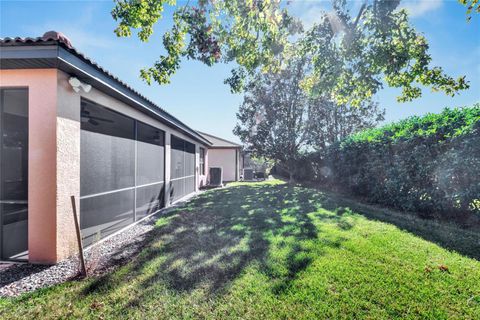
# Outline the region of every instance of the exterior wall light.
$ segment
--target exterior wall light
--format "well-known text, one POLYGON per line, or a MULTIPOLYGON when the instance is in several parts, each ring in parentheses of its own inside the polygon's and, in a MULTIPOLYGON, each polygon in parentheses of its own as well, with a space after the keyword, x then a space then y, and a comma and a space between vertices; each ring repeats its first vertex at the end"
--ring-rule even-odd
POLYGON ((91 89, 92 88, 91 85, 84 83, 82 83, 79 79, 75 77, 71 77, 68 82, 72 87, 72 88, 77 94, 81 89, 86 93, 88 93, 91 89))

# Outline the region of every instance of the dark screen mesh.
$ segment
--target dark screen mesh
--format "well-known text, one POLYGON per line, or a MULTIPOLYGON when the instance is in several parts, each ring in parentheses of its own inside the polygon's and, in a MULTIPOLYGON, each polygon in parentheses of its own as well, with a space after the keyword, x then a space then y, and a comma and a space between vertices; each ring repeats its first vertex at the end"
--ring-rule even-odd
POLYGON ((137 186, 152 183, 164 181, 164 132, 160 130, 142 123, 138 122, 137 127, 137 186))
POLYGON ((172 151, 173 149, 181 151, 184 151, 185 147, 185 143, 186 141, 173 135, 171 137, 171 147, 172 151))
POLYGON ((5 259, 23 260, 28 259, 28 139, 28 89, 10 88, 0 90, 0 222, 0 260, 5 259))
POLYGON ((142 218, 159 210, 163 206, 164 200, 164 183, 158 183, 160 184, 151 185, 143 187, 138 187, 136 193, 137 193, 136 208, 136 216, 137 220, 142 218))
POLYGON ((164 205, 165 133, 161 130, 135 120, 88 101, 82 100, 81 117, 81 193, 80 220, 85 246, 93 242, 111 234, 140 219, 159 210, 164 205))
POLYGON ((184 179, 185 191, 185 194, 189 194, 194 192, 195 190, 195 178, 194 176, 192 177, 188 177, 184 179))
POLYGON ((135 133, 135 127, 134 120, 104 108, 82 100, 81 129, 81 196, 99 193, 130 187, 134 187, 135 157, 135 143, 134 139, 135 133))
POLYGON ((175 179, 183 177, 185 175, 184 160, 184 155, 185 141, 172 135, 171 138, 171 179, 175 179))
POLYGON ((195 154, 190 153, 186 152, 185 155, 185 176, 190 176, 194 175, 195 158, 195 154))
POLYGON ((172 135, 171 140, 171 176, 170 193, 171 201, 177 200, 195 191, 195 176, 194 178, 195 170, 195 146, 194 144, 179 138, 172 135))
POLYGON ((111 234, 134 222, 134 189, 131 190, 121 191, 104 195, 88 198, 81 199, 80 203, 81 213, 81 223, 82 235, 84 239, 84 245, 88 245, 95 241, 111 234))
POLYGON ((175 201, 181 198, 185 195, 184 180, 183 178, 179 178, 181 179, 173 180, 171 181, 170 186, 171 184, 170 193, 171 201, 175 201))

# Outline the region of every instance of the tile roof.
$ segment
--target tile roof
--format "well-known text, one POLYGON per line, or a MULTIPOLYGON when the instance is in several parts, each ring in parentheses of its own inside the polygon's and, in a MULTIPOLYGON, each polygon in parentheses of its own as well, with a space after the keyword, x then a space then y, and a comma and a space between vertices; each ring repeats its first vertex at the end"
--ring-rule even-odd
MULTIPOLYGON (((165 116, 176 125, 182 128, 182 127, 199 138, 205 139, 200 133, 194 130, 175 117, 146 97, 118 78, 81 52, 74 48, 71 42, 63 33, 54 31, 48 31, 41 37, 24 37, 26 38, 16 37, 12 38, 10 37, 0 38, 0 47, 17 46, 27 46, 31 45, 35 46, 50 45, 58 45, 62 47, 85 62, 97 69, 113 80, 117 82, 131 92, 149 103, 165 116)), ((211 142, 207 140, 206 142, 211 142)))
POLYGON ((198 132, 208 140, 212 143, 211 148, 239 148, 243 147, 241 145, 224 139, 213 135, 198 131, 196 132, 198 132))
POLYGON ((8 46, 8 45, 31 44, 51 44, 55 42, 61 43, 69 49, 72 49, 76 51, 70 41, 63 33, 54 31, 48 31, 41 37, 27 37, 23 38, 19 37, 11 38, 10 37, 0 38, 0 44, 8 46))

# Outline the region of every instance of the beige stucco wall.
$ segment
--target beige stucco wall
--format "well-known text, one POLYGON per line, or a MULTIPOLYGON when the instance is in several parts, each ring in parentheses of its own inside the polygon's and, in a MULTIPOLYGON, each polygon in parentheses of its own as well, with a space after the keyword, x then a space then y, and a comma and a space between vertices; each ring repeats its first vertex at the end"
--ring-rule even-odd
POLYGON ((217 149, 211 148, 208 152, 209 156, 208 167, 223 167, 223 181, 234 181, 238 179, 239 175, 236 178, 236 171, 239 167, 238 165, 239 157, 235 155, 238 153, 238 149, 230 148, 232 149, 217 149))
POLYGON ((56 156, 56 135, 57 127, 56 123, 57 107, 57 69, 36 69, 34 70, 0 70, 0 87, 28 87, 29 105, 29 173, 28 204, 29 208, 28 217, 28 236, 29 258, 32 263, 51 263, 57 261, 56 242, 56 156))
POLYGON ((57 262, 79 251, 78 246, 74 221, 72 211, 71 196, 75 196, 78 217, 80 214, 80 106, 80 95, 74 92, 68 82, 69 76, 63 72, 58 71, 57 84, 57 180, 57 201, 56 205, 57 217, 57 229, 56 233, 57 241, 57 262))

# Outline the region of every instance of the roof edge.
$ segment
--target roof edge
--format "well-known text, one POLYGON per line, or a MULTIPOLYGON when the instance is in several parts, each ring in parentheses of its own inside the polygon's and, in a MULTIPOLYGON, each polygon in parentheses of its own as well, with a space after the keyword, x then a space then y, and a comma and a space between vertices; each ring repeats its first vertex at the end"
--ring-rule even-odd
MULTIPOLYGON (((29 37, 23 38, 19 37, 11 38, 10 37, 0 38, 0 47, 6 48, 9 47, 41 47, 47 45, 55 45, 63 49, 69 54, 79 59, 84 63, 93 68, 109 79, 128 92, 127 98, 138 105, 146 111, 152 112, 161 118, 166 122, 191 136, 195 140, 208 146, 212 144, 209 140, 205 138, 202 134, 190 127, 158 105, 121 80, 73 47, 70 41, 66 36, 59 32, 54 31, 50 31, 45 33, 42 37, 33 38, 29 37)), ((93 80, 97 78, 79 66, 75 66, 93 80)), ((62 58, 60 49, 58 50, 55 58, 61 60, 62 58)), ((112 90, 119 90, 112 86, 112 90)), ((57 63, 56 69, 60 69, 57 63)), ((17 59, 23 59, 21 56, 17 59)))
MULTIPOLYGON (((196 131, 203 136, 210 136, 217 139, 231 144, 235 146, 228 147, 230 146, 216 146, 212 145, 211 148, 236 148, 234 147, 242 148, 243 146, 239 144, 228 140, 214 135, 197 130, 196 131)), ((208 137, 204 137, 204 138, 208 140, 208 137)))

